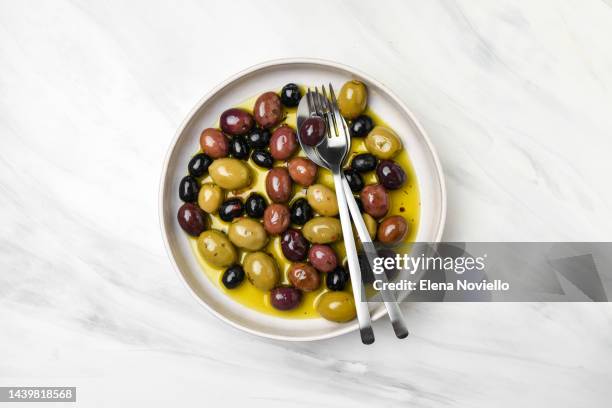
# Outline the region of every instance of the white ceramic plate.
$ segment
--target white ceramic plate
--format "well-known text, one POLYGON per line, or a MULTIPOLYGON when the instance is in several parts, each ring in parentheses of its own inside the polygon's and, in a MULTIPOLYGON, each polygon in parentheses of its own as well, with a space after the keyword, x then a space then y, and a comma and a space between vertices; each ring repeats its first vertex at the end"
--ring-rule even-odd
MULTIPOLYGON (((227 80, 201 99, 179 128, 168 150, 162 172, 159 199, 160 219, 163 238, 170 257, 180 276, 201 304, 222 320, 238 328, 257 335, 281 340, 304 341, 334 337, 357 329, 357 321, 339 324, 320 319, 291 320, 263 314, 247 308, 223 294, 205 275, 193 254, 186 235, 176 222, 176 213, 181 204, 178 195, 178 183, 186 173, 187 164, 199 146, 199 135, 203 129, 215 123, 223 111, 249 98, 269 90, 277 89, 290 82, 312 86, 331 82, 338 90, 348 79, 359 79, 365 83, 369 92, 368 105, 391 127, 397 132, 408 152, 418 180, 421 202, 421 213, 417 241, 422 242, 436 242, 441 239, 446 215, 446 194, 442 170, 436 154, 425 132, 408 109, 389 89, 370 77, 352 68, 333 62, 309 59, 282 59, 263 63, 248 69, 227 80)), ((382 303, 370 304, 373 321, 385 315, 386 311, 382 303)))

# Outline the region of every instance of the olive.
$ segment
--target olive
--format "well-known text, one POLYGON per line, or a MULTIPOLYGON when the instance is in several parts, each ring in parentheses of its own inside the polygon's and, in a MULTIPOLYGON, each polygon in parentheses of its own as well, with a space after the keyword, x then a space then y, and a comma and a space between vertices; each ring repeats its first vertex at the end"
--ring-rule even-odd
POLYGON ((330 272, 337 267, 338 263, 338 259, 336 254, 330 246, 326 245, 318 244, 314 244, 310 249, 308 253, 308 260, 315 268, 321 272, 330 272))
POLYGON ((201 209, 208 213, 212 213, 216 212, 223 201, 224 197, 224 193, 220 187, 212 183, 206 183, 201 186, 198 196, 198 204, 201 209))
POLYGON ((345 83, 340 90, 338 97, 338 105, 341 115, 348 119, 355 119, 365 110, 367 103, 367 91, 365 85, 361 81, 353 80, 345 83))
POLYGON ((229 150, 229 143, 228 139, 222 132, 217 129, 211 128, 207 128, 201 133, 200 140, 200 146, 202 151, 209 156, 214 159, 228 156, 229 150))
POLYGON ((367 214, 362 214, 363 219, 369 234, 372 239, 375 237, 377 232, 378 226, 377 222, 373 217, 366 213, 367 214))
POLYGON ((280 98, 283 105, 287 107, 297 107, 300 101, 301 97, 301 93, 297 85, 293 83, 289 83, 283 87, 280 94, 280 98))
POLYGON ((307 200, 311 207, 319 214, 325 216, 336 216, 339 212, 337 198, 335 192, 327 186, 320 184, 314 184, 307 189, 307 200))
POLYGON ((267 128, 272 128, 280 122, 283 114, 282 110, 281 101, 278 95, 273 92, 266 92, 258 97, 254 105, 253 111, 255 120, 260 127, 267 128))
POLYGON ((326 285, 330 290, 335 291, 340 291, 344 290, 350 278, 348 272, 342 267, 338 267, 326 274, 326 285))
POLYGON ((381 160, 378 165, 376 171, 377 177, 379 182, 386 188, 391 190, 395 190, 400 188, 405 183, 407 176, 403 169, 395 162, 391 160, 381 160))
POLYGON ((252 154, 251 157, 254 163, 259 166, 265 168, 273 168, 273 159, 271 155, 268 151, 261 149, 255 149, 252 154))
POLYGON ((248 166, 239 160, 232 158, 222 158, 214 161, 209 168, 209 173, 214 182, 222 188, 228 190, 237 190, 248 186, 251 182, 251 176, 248 166))
POLYGON ((368 135, 365 140, 365 145, 368 151, 380 159, 391 159, 399 152, 402 146, 400 139, 395 132, 388 128, 383 126, 375 126, 368 135))
POLYGON ((178 209, 177 217, 178 223, 185 232, 192 236, 198 236, 206 229, 206 218, 204 212, 196 205, 192 203, 185 203, 178 209))
POLYGON ((277 265, 273 258, 269 255, 263 252, 251 252, 253 253, 248 253, 244 259, 243 266, 249 281, 258 289, 264 291, 268 291, 275 287, 279 280, 280 276, 277 265))
POLYGON ((396 244, 404 240, 408 232, 408 225, 405 219, 400 216, 390 216, 383 220, 378 227, 377 238, 381 243, 388 244, 396 244))
POLYGON ((364 182, 362 176, 356 171, 352 169, 348 169, 344 171, 345 177, 351 189, 354 193, 358 193, 362 190, 364 186, 364 182))
POLYGON ((250 152, 250 146, 248 145, 246 137, 241 135, 242 136, 234 136, 230 142, 230 154, 233 158, 244 160, 248 159, 250 152))
POLYGON ((253 148, 264 148, 268 147, 270 141, 271 135, 270 130, 257 127, 252 129, 247 136, 247 141, 249 145, 253 148))
POLYGON ((303 157, 295 157, 289 161, 288 165, 288 169, 290 176, 294 182, 304 187, 307 187, 313 184, 316 179, 318 167, 315 163, 308 159, 303 157))
POLYGON ((289 201, 292 191, 292 181, 289 175, 288 170, 284 167, 276 167, 269 171, 266 177, 266 191, 268 195, 273 202, 282 203, 289 201))
POLYGON ((271 137, 270 144, 270 152, 273 158, 277 160, 287 160, 295 153, 298 147, 298 144, 295 132, 292 128, 286 125, 283 125, 274 130, 271 137))
POLYGON ((296 263, 291 265, 287 273, 289 281, 297 288, 306 292, 315 291, 320 285, 320 275, 315 268, 306 263, 296 263))
POLYGON ((369 116, 365 115, 361 115, 354 119, 351 123, 349 130, 352 137, 363 137, 367 136, 369 132, 373 129, 373 121, 369 116))
POLYGON ((281 248, 283 253, 286 258, 292 261, 301 261, 305 259, 307 255, 309 247, 309 244, 300 231, 293 228, 288 228, 283 234, 281 240, 281 248))
POLYGON ((233 289, 239 286, 243 281, 245 277, 245 273, 243 268, 239 265, 233 265, 226 270, 222 276, 222 282, 225 287, 229 289, 233 289))
POLYGON ((197 201, 199 189, 199 185, 196 179, 192 176, 186 176, 179 182, 179 196, 182 201, 187 202, 193 202, 197 201))
POLYGON ((361 191, 360 195, 364 208, 365 212, 375 218, 380 218, 386 215, 389 209, 390 203, 389 195, 384 186, 377 184, 367 186, 361 191))
POLYGON ((277 235, 282 233, 289 227, 290 221, 290 215, 289 210, 287 206, 283 204, 273 203, 265 209, 263 219, 264 227, 266 231, 270 234, 277 235))
POLYGON ((197 246, 203 258, 214 266, 219 267, 226 267, 236 263, 238 254, 235 248, 223 232, 216 230, 208 230, 201 233, 197 240, 197 246))
POLYGON ((350 168, 360 173, 363 173, 371 171, 375 169, 377 164, 377 160, 375 156, 371 154, 367 153, 363 153, 361 154, 355 155, 351 161, 350 168))
POLYGON ((275 309, 285 311, 290 310, 296 308, 300 304, 302 297, 302 293, 297 289, 293 287, 287 286, 282 286, 272 290, 270 294, 270 300, 271 304, 275 309))
POLYGON ((231 135, 244 135, 252 128, 254 123, 252 115, 248 112, 242 109, 236 108, 232 108, 223 112, 220 118, 220 126, 223 131, 231 135))
POLYGON ((195 177, 201 177, 207 172, 210 165, 214 161, 211 157, 203 153, 198 153, 191 159, 188 165, 189 174, 195 177))
POLYGON ((303 227, 302 232, 306 239, 312 243, 317 243, 324 244, 334 242, 342 238, 342 231, 340 222, 337 218, 327 217, 315 217, 307 222, 303 227))
POLYGON ((238 247, 250 251, 256 251, 261 249, 266 245, 268 238, 263 226, 258 221, 248 218, 243 218, 231 224, 228 231, 228 236, 231 242, 238 247))
POLYGON ((298 225, 303 225, 313 217, 313 211, 307 200, 304 198, 299 198, 292 204, 291 209, 291 223, 298 225))
POLYGON ((319 117, 315 116, 306 119, 302 124, 299 131, 299 136, 302 143, 309 146, 315 146, 322 140, 326 133, 326 126, 324 120, 319 117))
POLYGON ((332 292, 327 292, 322 295, 317 306, 317 310, 321 316, 328 320, 336 322, 346 322, 355 318, 356 314, 355 300, 351 294, 340 291, 330 291, 332 292))
POLYGON ((219 217, 224 221, 229 222, 238 217, 242 216, 244 209, 242 201, 239 197, 234 197, 229 199, 222 203, 218 210, 219 217))
POLYGON ((246 213, 249 217, 254 218, 259 218, 263 217, 265 210, 267 206, 267 203, 264 197, 257 193, 251 193, 247 199, 245 205, 246 209, 246 213))

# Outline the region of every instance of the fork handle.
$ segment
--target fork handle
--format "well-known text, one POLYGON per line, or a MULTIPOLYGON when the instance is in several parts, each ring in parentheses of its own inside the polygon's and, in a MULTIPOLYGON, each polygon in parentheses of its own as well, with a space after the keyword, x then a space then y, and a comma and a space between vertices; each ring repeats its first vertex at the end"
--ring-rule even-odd
MULTIPOLYGON (((365 254, 372 270, 374 270, 374 260, 378 255, 364 221, 352 191, 343 173, 342 176, 342 186, 348 205, 356 231, 363 245, 365 254)), ((404 317, 398 304, 392 293, 387 290, 382 290, 381 294, 396 336, 401 339, 406 338, 408 335, 404 317)), ((378 276, 385 284, 388 280, 386 274, 384 272, 378 276)))
POLYGON ((333 172, 334 183, 340 190, 337 198, 344 243, 346 248, 347 262, 351 280, 361 338, 364 344, 369 344, 373 343, 375 339, 371 323, 371 319, 368 305, 362 280, 355 242, 352 230, 350 216, 347 207, 347 199, 342 189, 343 181, 340 169, 336 172, 333 172))

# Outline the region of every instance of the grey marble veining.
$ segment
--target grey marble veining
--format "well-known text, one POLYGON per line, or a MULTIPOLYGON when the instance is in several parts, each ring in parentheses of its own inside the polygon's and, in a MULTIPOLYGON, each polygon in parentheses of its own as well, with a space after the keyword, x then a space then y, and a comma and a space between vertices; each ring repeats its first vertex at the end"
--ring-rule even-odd
POLYGON ((406 314, 412 334, 406 341, 396 341, 387 321, 376 322, 377 343, 364 348, 355 334, 313 343, 288 344, 253 337, 222 324, 195 302, 177 278, 165 254, 158 227, 157 196, 162 160, 176 128, 200 96, 230 75, 257 62, 280 57, 318 57, 347 63, 371 74, 393 88, 420 119, 441 156, 449 190, 447 240, 610 240, 612 233, 611 149, 612 145, 612 8, 609 1, 520 2, 430 1, 336 1, 297 3, 275 1, 63 2, 1 2, 0 11, 0 385, 76 385, 81 406, 116 406, 149 399, 148 406, 192 406, 247 403, 252 406, 319 406, 514 407, 518 406, 607 407, 612 397, 612 308, 607 304, 406 304, 406 314), (317 24, 325 24, 325 29, 306 31, 317 24))

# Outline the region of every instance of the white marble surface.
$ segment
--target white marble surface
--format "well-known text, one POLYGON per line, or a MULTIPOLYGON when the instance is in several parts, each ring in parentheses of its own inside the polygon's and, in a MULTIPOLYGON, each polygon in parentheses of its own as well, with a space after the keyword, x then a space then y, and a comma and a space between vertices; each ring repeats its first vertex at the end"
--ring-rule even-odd
POLYGON ((287 344, 258 338, 236 331, 211 316, 191 297, 170 266, 159 235, 157 197, 161 163, 174 131, 197 100, 217 83, 245 67, 268 59, 296 56, 327 58, 353 65, 393 87, 422 122, 437 147, 446 172, 449 194, 447 240, 610 240, 612 236, 612 160, 612 1, 271 1, 2 1, 0 12, 0 385, 76 385, 80 406, 156 406, 225 406, 241 403, 251 406, 596 407, 610 406, 612 398, 612 307, 608 304, 419 304, 406 307, 412 337, 398 342, 385 321, 376 323, 377 343, 364 348, 355 334, 316 343, 287 344))

